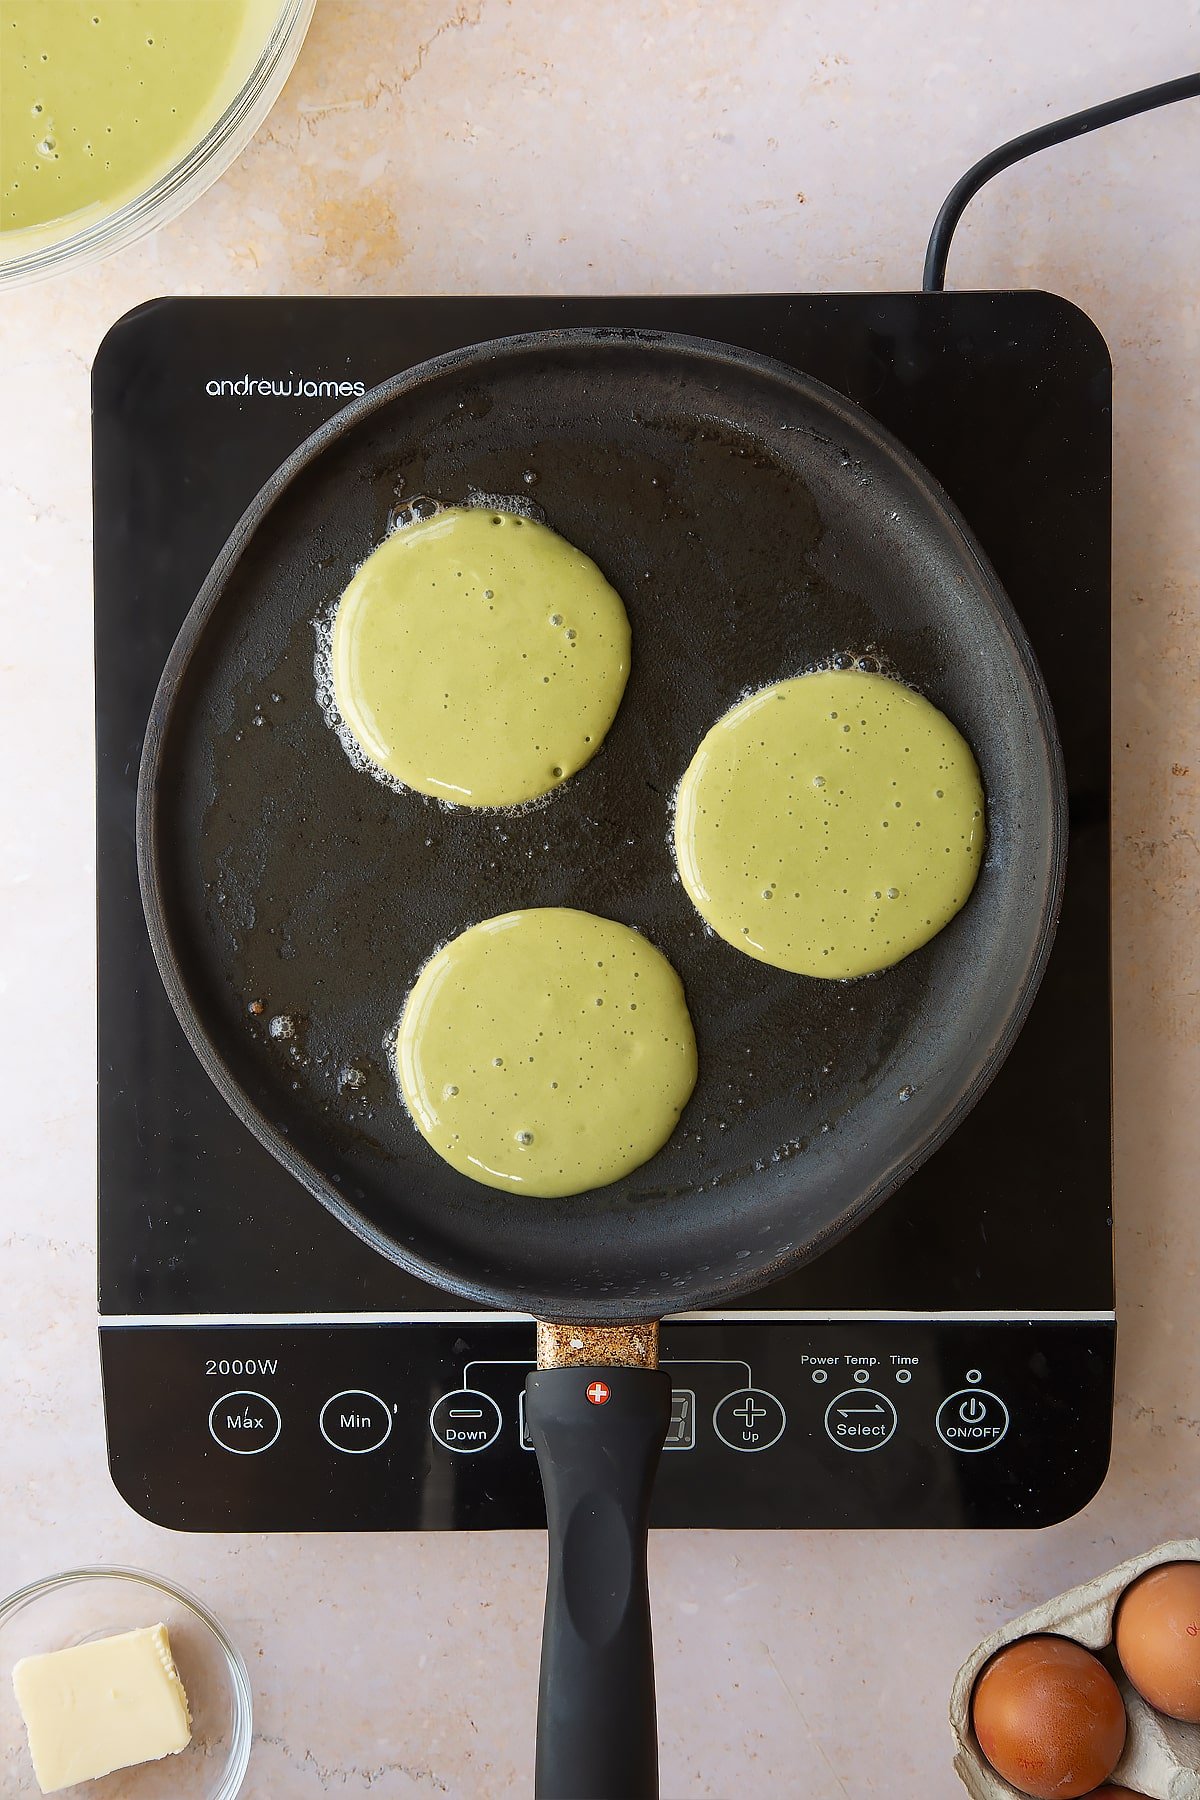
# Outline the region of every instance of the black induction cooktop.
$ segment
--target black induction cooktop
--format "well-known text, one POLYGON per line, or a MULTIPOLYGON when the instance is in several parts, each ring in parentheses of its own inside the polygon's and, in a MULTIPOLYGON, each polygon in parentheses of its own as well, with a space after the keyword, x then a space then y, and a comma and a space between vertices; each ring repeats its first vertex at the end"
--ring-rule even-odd
POLYGON ((1037 293, 620 299, 163 299, 121 319, 102 344, 93 371, 99 926, 99 1293, 103 1376, 112 1478, 131 1506, 157 1523, 191 1529, 372 1529, 534 1526, 545 1519, 520 1401, 535 1342, 530 1320, 470 1309, 382 1260, 335 1222, 228 1112, 189 1049, 161 987, 142 919, 134 853, 134 800, 142 735, 165 656, 212 560, 255 491, 308 433, 356 395, 406 366, 466 343, 533 329, 599 324, 666 329, 724 340, 780 358, 860 402, 930 468, 966 516, 1024 620, 1055 704, 1070 786, 1070 851, 1063 917, 1044 983, 1015 1050, 967 1121, 882 1209, 812 1265, 743 1302, 666 1323, 661 1352, 675 1379, 672 1428, 655 1499, 655 1524, 727 1526, 1034 1525, 1061 1520, 1092 1497, 1108 1464, 1113 1374, 1108 873, 1110 361, 1099 332, 1067 301, 1037 293))

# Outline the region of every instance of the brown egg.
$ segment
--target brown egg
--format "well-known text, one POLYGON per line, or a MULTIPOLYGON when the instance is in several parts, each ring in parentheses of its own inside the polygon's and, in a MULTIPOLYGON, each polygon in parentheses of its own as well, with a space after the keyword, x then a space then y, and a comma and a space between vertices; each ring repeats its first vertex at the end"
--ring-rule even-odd
POLYGON ((1008 1645, 991 1659, 977 1682, 972 1700, 972 1722, 982 1751, 995 1770, 1022 1793, 1038 1800, 1079 1800, 1108 1779, 1120 1757, 1126 1737, 1126 1715, 1117 1685, 1099 1660, 1077 1643, 1061 1637, 1035 1636, 1008 1645))
POLYGON ((1151 1706, 1177 1720, 1200 1725, 1200 1561, 1160 1565, 1141 1576, 1123 1595, 1116 1614, 1115 1640, 1120 1661, 1130 1682, 1151 1706))

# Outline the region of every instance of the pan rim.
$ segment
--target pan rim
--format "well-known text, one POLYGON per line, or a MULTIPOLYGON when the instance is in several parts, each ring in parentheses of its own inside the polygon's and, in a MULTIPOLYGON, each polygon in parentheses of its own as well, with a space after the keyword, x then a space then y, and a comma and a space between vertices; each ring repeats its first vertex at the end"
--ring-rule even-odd
POLYGON ((771 357, 712 339, 661 330, 598 325, 527 332, 467 345, 400 371, 337 412, 299 445, 262 486, 232 530, 185 617, 162 670, 149 714, 139 766, 135 818, 138 878, 148 935, 164 989, 192 1050, 232 1112, 308 1192, 373 1251, 422 1280, 485 1306, 500 1306, 558 1320, 646 1320, 750 1293, 815 1259, 884 1203, 951 1135, 988 1087, 1015 1042, 1030 1012, 1051 953, 1064 891, 1067 845, 1065 768, 1049 694, 1020 619, 984 552, 948 494, 918 459, 866 410, 826 384, 771 357), (191 1001, 166 917, 160 880, 159 769, 186 671, 234 571, 265 518, 298 476, 333 444, 378 410, 448 375, 501 368, 537 351, 584 349, 607 344, 684 354, 701 364, 730 365, 789 389, 891 461, 947 529, 985 594, 1027 683, 1045 757, 1049 805, 1047 870, 1040 918, 1002 1026, 976 1059, 969 1079, 907 1156, 889 1168, 833 1220, 776 1259, 708 1282, 662 1288, 633 1302, 608 1294, 567 1301, 494 1282, 475 1280, 388 1235, 341 1193, 314 1162, 297 1150, 244 1091, 191 1001))

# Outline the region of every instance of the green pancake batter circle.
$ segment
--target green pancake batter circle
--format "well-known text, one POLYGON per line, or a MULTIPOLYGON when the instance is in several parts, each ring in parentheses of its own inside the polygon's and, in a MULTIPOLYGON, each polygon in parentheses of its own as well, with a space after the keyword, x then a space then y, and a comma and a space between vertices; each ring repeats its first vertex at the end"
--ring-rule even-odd
POLYGON ((935 936, 966 902, 978 873, 985 837, 983 789, 971 749, 949 720, 928 701, 893 679, 869 672, 817 672, 776 684, 749 696, 716 723, 702 741, 677 790, 673 846, 681 879, 696 908, 717 934, 750 957, 789 971, 825 978, 851 978, 890 967, 935 936))
POLYGON ((618 922, 573 909, 545 908, 509 913, 472 926, 439 950, 421 970, 405 1005, 396 1036, 395 1061, 401 1092, 419 1132, 446 1163, 483 1185, 543 1197, 569 1196, 619 1180, 652 1157, 669 1139, 697 1080, 696 1044, 682 984, 668 960, 641 935, 618 922))
POLYGON ((617 713, 630 668, 630 627, 621 599, 589 558, 544 525, 511 513, 471 508, 447 508, 394 532, 363 563, 340 598, 331 632, 334 705, 355 743, 370 763, 408 788, 463 807, 509 807, 550 792, 586 764, 597 751, 617 713))

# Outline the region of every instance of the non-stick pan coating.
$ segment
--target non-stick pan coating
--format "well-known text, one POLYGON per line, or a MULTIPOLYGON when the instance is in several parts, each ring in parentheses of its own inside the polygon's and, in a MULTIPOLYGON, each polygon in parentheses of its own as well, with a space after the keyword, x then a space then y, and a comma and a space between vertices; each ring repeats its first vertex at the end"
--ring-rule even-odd
POLYGON ((252 506, 199 597, 164 673, 143 756, 138 848, 151 937, 172 999, 202 1061, 236 1110, 313 1193, 385 1255, 467 1295, 560 1318, 648 1317, 745 1290, 813 1255, 877 1204, 956 1123, 998 1066, 1024 1015, 1048 951, 1061 885, 1065 798, 1052 717, 1028 644, 993 576, 940 490, 868 417, 830 391, 762 358, 680 337, 587 331, 506 340, 439 359, 378 388, 309 439, 252 506), (747 959, 704 930, 675 877, 668 839, 672 791, 704 731, 747 690, 842 653, 876 653, 950 715, 975 748, 988 794, 989 852, 964 912, 928 946, 880 977, 842 985, 795 977, 747 959), (354 767, 316 704, 315 630, 399 503, 423 494, 454 502, 518 495, 597 562, 625 599, 634 632, 634 668, 618 718, 596 759, 548 801, 516 815, 456 810, 387 788, 354 767), (433 948, 475 920, 530 904, 582 907, 635 925, 663 949, 685 980, 702 1069, 695 1094, 670 1145, 625 1182, 562 1202, 496 1194, 449 1170, 415 1133, 396 1091, 386 1043, 412 979, 433 948))

